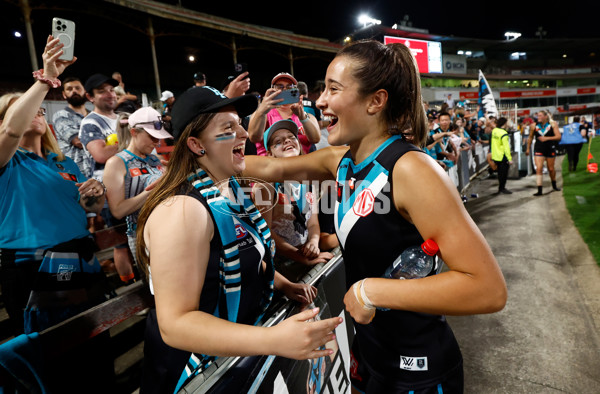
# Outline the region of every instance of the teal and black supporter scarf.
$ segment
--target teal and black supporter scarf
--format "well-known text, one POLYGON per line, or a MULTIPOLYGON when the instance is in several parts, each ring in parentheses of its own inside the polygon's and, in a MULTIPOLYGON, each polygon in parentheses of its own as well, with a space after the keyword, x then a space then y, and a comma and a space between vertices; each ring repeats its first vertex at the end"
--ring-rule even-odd
MULTIPOLYGON (((261 304, 261 311, 254 324, 260 321, 271 302, 273 296, 274 282, 274 274, 273 257, 275 253, 275 244, 271 236, 269 228, 250 198, 246 196, 237 181, 232 176, 229 180, 229 186, 233 194, 235 201, 244 201, 238 205, 222 195, 210 177, 200 169, 188 176, 188 180, 201 194, 207 201, 220 235, 222 246, 219 264, 219 273, 220 287, 217 307, 213 314, 233 322, 237 322, 241 291, 241 271, 234 219, 238 215, 248 215, 256 231, 260 236, 265 248, 265 260, 267 264, 265 275, 268 281, 267 290, 263 292, 261 304)), ((183 386, 195 376, 202 372, 215 361, 218 357, 191 353, 192 354, 178 382, 174 392, 178 392, 183 386)))

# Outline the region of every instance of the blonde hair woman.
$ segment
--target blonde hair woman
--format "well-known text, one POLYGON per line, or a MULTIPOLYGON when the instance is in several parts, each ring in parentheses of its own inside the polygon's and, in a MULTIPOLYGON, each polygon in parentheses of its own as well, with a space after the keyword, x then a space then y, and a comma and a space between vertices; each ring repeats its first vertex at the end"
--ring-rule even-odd
POLYGON ((104 203, 105 188, 99 181, 85 178, 74 161, 63 155, 45 119, 45 110, 41 105, 50 88, 59 86, 58 77, 71 62, 59 61, 62 45, 50 36, 47 41, 43 55, 44 69, 33 73, 37 81, 24 94, 9 94, 0 98, 0 188, 2 195, 0 202, 0 283, 6 307, 16 333, 40 331, 105 300, 104 275, 94 253, 96 246, 87 228, 86 212, 99 212, 104 203), (83 278, 90 278, 82 282, 77 281, 83 278))
POLYGON ((535 137, 534 154, 534 161, 536 168, 536 179, 537 191, 533 196, 539 196, 543 195, 543 167, 545 161, 547 166, 549 175, 551 180, 552 190, 557 191, 562 190, 557 186, 555 164, 557 146, 562 136, 559 130, 557 122, 553 120, 548 110, 540 110, 537 115, 537 123, 531 122, 532 126, 527 142, 526 155, 529 155, 532 143, 535 137))
MULTIPOLYGON (((140 209, 147 199, 154 184, 162 175, 165 168, 158 157, 152 153, 162 139, 173 138, 164 128, 158 112, 150 107, 144 107, 131 114, 125 113, 119 115, 117 120, 118 124, 117 128, 119 152, 107 160, 102 181, 106 184, 109 209, 114 217, 118 219, 126 217, 128 242, 134 258, 137 263, 136 252, 136 237, 137 219, 140 209)), ((132 265, 127 260, 127 266, 116 266, 117 270, 123 282, 128 283, 134 281, 135 275, 132 265)))

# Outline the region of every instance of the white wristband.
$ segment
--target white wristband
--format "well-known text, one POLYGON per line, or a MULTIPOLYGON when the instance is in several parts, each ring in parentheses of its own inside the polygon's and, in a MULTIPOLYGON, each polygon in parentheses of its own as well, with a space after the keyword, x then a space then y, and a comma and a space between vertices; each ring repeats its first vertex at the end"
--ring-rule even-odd
POLYGON ((366 292, 364 288, 364 286, 366 279, 363 279, 360 284, 360 288, 361 296, 364 302, 366 307, 367 307, 370 309, 375 307, 369 298, 367 297, 366 292))
POLYGON ((303 124, 309 120, 309 117, 307 113, 306 116, 304 119, 300 119, 300 122, 303 124))

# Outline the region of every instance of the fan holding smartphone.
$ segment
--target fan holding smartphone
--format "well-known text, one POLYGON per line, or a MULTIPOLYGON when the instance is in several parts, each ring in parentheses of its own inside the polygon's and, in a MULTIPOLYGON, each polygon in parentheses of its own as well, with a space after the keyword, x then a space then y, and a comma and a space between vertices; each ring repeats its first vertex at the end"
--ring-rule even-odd
POLYGON ((55 17, 52 21, 52 36, 59 39, 61 44, 65 45, 62 47, 63 53, 59 58, 59 60, 70 61, 73 59, 74 54, 75 32, 75 24, 73 21, 62 18, 55 17))
POLYGON ((298 83, 295 77, 288 73, 284 72, 278 74, 272 79, 271 86, 266 92, 262 101, 250 120, 248 127, 249 139, 256 144, 258 155, 265 155, 266 151, 262 141, 262 136, 265 130, 277 121, 284 119, 291 119, 299 128, 298 139, 301 144, 303 153, 309 153, 314 145, 320 141, 321 133, 318 123, 314 115, 305 112, 302 103, 302 98, 297 87, 298 83))

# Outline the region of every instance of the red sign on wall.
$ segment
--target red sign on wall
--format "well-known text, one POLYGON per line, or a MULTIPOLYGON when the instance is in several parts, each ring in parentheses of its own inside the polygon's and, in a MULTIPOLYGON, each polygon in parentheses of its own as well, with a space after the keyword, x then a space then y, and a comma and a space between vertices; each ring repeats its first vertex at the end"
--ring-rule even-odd
POLYGON ((418 67, 419 73, 442 73, 442 61, 441 44, 440 42, 410 39, 400 37, 384 36, 384 44, 395 43, 401 43, 408 47, 415 58, 418 67))
POLYGON ((578 88, 577 90, 577 94, 595 94, 596 92, 596 88, 594 87, 590 87, 592 88, 578 88))
POLYGON ((459 98, 462 100, 469 99, 469 100, 478 99, 478 92, 460 92, 459 94, 459 98))
POLYGON ((554 96, 558 93, 553 89, 551 90, 535 90, 513 91, 506 91, 500 92, 500 99, 509 98, 526 98, 535 97, 554 96))

